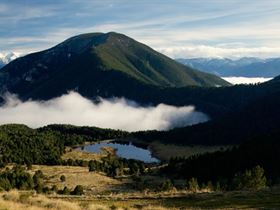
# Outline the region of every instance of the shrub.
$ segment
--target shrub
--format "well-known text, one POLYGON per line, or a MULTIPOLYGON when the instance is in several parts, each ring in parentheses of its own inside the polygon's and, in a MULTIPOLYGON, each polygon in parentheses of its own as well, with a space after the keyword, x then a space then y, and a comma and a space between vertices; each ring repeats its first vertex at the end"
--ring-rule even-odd
POLYGON ((116 205, 112 204, 114 205, 110 206, 110 208, 111 210, 115 210, 118 209, 116 205))
POLYGON ((70 193, 73 195, 83 195, 84 193, 84 191, 83 186, 79 185, 77 185, 73 191, 70 193))
POLYGON ((61 175, 60 180, 62 181, 60 182, 65 182, 66 180, 66 179, 65 175, 61 175))
POLYGON ((213 191, 214 189, 214 187, 211 181, 208 181, 207 184, 207 188, 209 191, 213 191))
POLYGON ((58 187, 55 185, 53 185, 51 189, 51 191, 56 192, 58 192, 58 187))
POLYGON ((64 190, 58 190, 57 193, 59 194, 66 195, 70 195, 71 192, 67 186, 66 186, 62 189, 64 190))
POLYGON ((62 189, 62 194, 65 195, 69 195, 70 194, 70 190, 65 186, 63 190, 62 189))
POLYGON ((43 188, 44 188, 42 183, 40 182, 35 186, 34 190, 35 189, 37 193, 42 193, 43 192, 43 188))
POLYGON ((8 191, 12 188, 10 181, 6 178, 0 178, 0 186, 3 190, 8 191))
POLYGON ((37 193, 42 193, 43 191, 43 178, 44 176, 42 171, 40 170, 38 170, 38 172, 37 170, 33 176, 34 188, 35 189, 37 193))
POLYGON ((96 170, 96 163, 95 162, 91 160, 92 161, 89 161, 88 165, 89 169, 89 172, 92 172, 96 170))
POLYGON ((200 189, 199 188, 198 182, 196 178, 192 178, 187 182, 187 186, 188 190, 193 191, 191 192, 196 192, 200 189))
POLYGON ((167 191, 172 189, 173 188, 173 184, 172 184, 171 180, 167 179, 168 180, 165 180, 162 184, 160 188, 162 191, 167 191))
POLYGON ((44 188, 43 186, 42 192, 45 193, 49 193, 50 192, 50 188, 46 186, 44 188))
POLYGON ((26 163, 27 170, 32 170, 32 164, 29 162, 26 163))

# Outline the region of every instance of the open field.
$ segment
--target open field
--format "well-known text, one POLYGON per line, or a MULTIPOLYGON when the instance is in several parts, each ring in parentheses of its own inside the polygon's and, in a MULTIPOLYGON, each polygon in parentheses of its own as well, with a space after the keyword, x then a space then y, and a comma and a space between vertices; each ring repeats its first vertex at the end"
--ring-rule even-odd
MULTIPOLYGON (((132 178, 116 179, 108 177, 101 173, 89 172, 87 167, 71 166, 51 166, 33 165, 29 172, 33 174, 35 171, 40 170, 44 173, 44 184, 50 187, 56 184, 60 190, 66 186, 72 189, 77 185, 82 185, 85 190, 85 194, 81 196, 61 195, 54 193, 43 195, 39 195, 32 191, 20 191, 2 192, 0 195, 0 210, 29 209, 33 210, 58 209, 74 210, 115 209, 145 209, 149 210, 182 209, 280 209, 280 187, 267 188, 261 191, 244 191, 222 192, 211 192, 206 190, 195 193, 183 189, 172 189, 168 191, 162 191, 136 190, 131 187, 131 182, 133 182, 132 178), (60 179, 61 175, 65 175, 66 179, 63 183, 60 179)), ((148 186, 164 180, 164 177, 148 176, 143 176, 142 180, 149 180, 148 186)))
MULTIPOLYGON (((93 160, 99 160, 109 155, 114 156, 116 155, 115 151, 113 148, 109 147, 102 147, 100 153, 87 152, 82 150, 74 149, 76 148, 67 147, 66 150, 67 151, 63 154, 62 159, 67 160, 67 159, 80 160, 84 160, 88 161, 93 160)), ((106 141, 101 141, 104 142, 109 142, 112 140, 104 140, 106 141)), ((89 145, 89 143, 88 143, 87 143, 82 146, 89 145)))
POLYGON ((165 144, 158 142, 152 142, 149 146, 149 148, 152 152, 153 156, 161 160, 168 161, 170 158, 175 157, 189 157, 193 155, 202 154, 208 152, 213 152, 229 148, 229 146, 182 146, 169 144, 165 144))
POLYGON ((79 210, 81 209, 77 203, 58 200, 50 199, 43 195, 37 195, 31 192, 30 192, 9 191, 11 192, 1 193, 0 196, 0 209, 3 210, 35 210, 58 209, 56 210, 79 210))
MULTIPOLYGON (((276 187, 258 192, 234 191, 236 192, 213 192, 201 191, 198 193, 192 193, 183 189, 179 190, 172 190, 163 192, 143 191, 133 190, 129 184, 133 181, 129 178, 120 180, 111 178, 106 176, 101 173, 88 172, 87 167, 53 166, 42 166, 34 165, 32 168, 32 173, 38 170, 42 170, 46 177, 45 182, 48 186, 56 185, 61 189, 66 186, 72 189, 77 185, 82 185, 85 189, 85 195, 81 196, 73 196, 52 194, 48 195, 48 199, 53 200, 62 200, 66 202, 74 202, 79 208, 86 209, 94 209, 94 206, 103 207, 98 209, 108 209, 112 206, 121 207, 121 209, 208 209, 258 209, 262 208, 269 209, 280 209, 280 187, 276 187), (60 175, 65 175, 66 181, 61 183, 60 179, 60 175)), ((151 183, 161 181, 165 178, 157 177, 152 177, 146 176, 142 179, 149 179, 151 183)))
POLYGON ((108 177, 101 173, 91 172, 88 171, 88 167, 68 166, 53 166, 33 165, 32 169, 32 173, 40 169, 46 177, 43 183, 50 187, 56 185, 59 189, 63 189, 66 186, 71 189, 74 189, 76 185, 83 185, 86 190, 87 194, 96 193, 101 193, 111 191, 113 192, 117 190, 122 190, 123 186, 127 182, 125 180, 121 181, 108 177), (63 174, 67 179, 63 182, 59 179, 63 174))
POLYGON ((69 198, 65 197, 64 199, 82 203, 87 204, 93 203, 106 206, 115 206, 125 208, 136 208, 141 209, 150 206, 158 206, 169 209, 275 209, 275 210, 280 208, 280 188, 277 189, 260 191, 261 192, 249 192, 243 191, 227 192, 205 193, 195 193, 197 194, 189 193, 178 193, 178 194, 170 192, 154 195, 144 195, 144 194, 133 197, 127 198, 122 195, 116 197, 112 196, 99 198, 90 197, 80 198, 82 197, 69 198))
MULTIPOLYGON (((32 174, 41 169, 44 175, 43 182, 45 186, 51 187, 55 185, 61 190, 66 186, 72 191, 77 185, 83 185, 85 195, 79 196, 56 194, 54 191, 47 194, 36 194, 35 191, 18 191, 4 192, 0 193, 0 210, 28 209, 35 210, 57 209, 76 210, 101 210, 118 209, 122 210, 129 209, 155 210, 178 209, 256 209, 280 209, 280 187, 268 188, 261 191, 243 191, 221 192, 212 192, 205 188, 195 193, 186 190, 186 180, 172 180, 175 187, 173 187, 166 191, 157 189, 167 178, 153 173, 140 175, 142 177, 125 176, 118 178, 111 178, 100 172, 89 172, 88 167, 72 166, 58 166, 32 165, 32 169, 27 171, 32 174), (62 175, 66 178, 64 182, 59 179, 62 175), (137 183, 144 188, 138 188, 137 183)), ((66 154, 69 158, 76 159, 97 160, 111 152, 110 149, 103 153, 97 154, 89 153, 73 150, 69 150, 66 154)), ((161 146, 163 152, 167 149, 168 145, 157 144, 156 146, 161 146)), ((178 155, 177 146, 171 146, 171 150, 178 155)), ((180 150, 184 152, 188 151, 186 150, 180 150)), ((9 168, 13 167, 12 163, 9 168)))
POLYGON ((69 159, 88 160, 86 161, 95 160, 99 160, 103 157, 105 157, 108 155, 105 153, 94 153, 83 151, 67 148, 67 151, 64 155, 63 153, 62 159, 66 160, 69 159))
POLYGON ((159 197, 161 196, 150 198, 132 198, 128 199, 124 198, 115 198, 111 197, 103 198, 99 198, 88 196, 72 196, 38 195, 33 192, 29 192, 13 191, 0 194, 0 209, 13 210, 15 209, 20 210, 26 209, 30 210, 44 210, 48 209, 67 210, 103 210, 116 209, 123 210, 127 209, 131 210, 135 209, 152 210, 164 210, 169 209, 173 210, 178 209, 182 210, 185 209, 195 210, 204 209, 273 209, 280 209, 280 188, 276 189, 268 190, 257 192, 238 192, 216 193, 203 193, 183 195, 180 197, 159 197))

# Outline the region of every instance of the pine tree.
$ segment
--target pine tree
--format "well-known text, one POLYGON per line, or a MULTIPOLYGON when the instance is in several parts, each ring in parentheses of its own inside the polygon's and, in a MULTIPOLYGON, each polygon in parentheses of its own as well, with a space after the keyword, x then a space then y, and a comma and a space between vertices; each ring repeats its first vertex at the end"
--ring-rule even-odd
POLYGON ((199 186, 198 182, 196 178, 192 178, 187 182, 187 186, 188 190, 192 191, 193 192, 197 192, 199 190, 199 186))
POLYGON ((257 166, 250 170, 246 170, 244 173, 240 173, 236 174, 233 180, 233 189, 241 190, 245 189, 246 190, 259 190, 265 187, 266 186, 266 182, 267 180, 264 174, 264 169, 258 165, 259 166, 257 166))

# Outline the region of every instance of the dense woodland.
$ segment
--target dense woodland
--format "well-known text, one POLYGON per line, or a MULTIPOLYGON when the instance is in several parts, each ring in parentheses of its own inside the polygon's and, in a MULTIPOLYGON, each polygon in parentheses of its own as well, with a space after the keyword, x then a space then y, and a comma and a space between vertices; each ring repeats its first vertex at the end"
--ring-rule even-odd
POLYGON ((128 132, 123 131, 119 130, 107 129, 103 129, 95 127, 81 126, 83 127, 68 125, 49 125, 38 129, 36 130, 40 133, 44 133, 47 132, 54 133, 58 136, 65 146, 73 146, 85 143, 86 142, 93 142, 101 140, 105 140, 121 138, 128 136, 128 132))
POLYGON ((171 177, 180 177, 189 179, 193 177, 197 178, 201 182, 212 181, 214 184, 218 182, 226 188, 230 187, 235 175, 241 172, 259 165, 263 168, 270 184, 279 183, 280 173, 280 169, 278 164, 280 160, 280 146, 279 142, 280 130, 255 138, 231 149, 216 152, 193 156, 189 158, 185 158, 177 157, 173 158, 169 161, 168 166, 162 169, 162 172, 171 177))
MULTIPOLYGON (((28 167, 27 170, 24 166, 17 165, 12 168, 11 169, 7 168, 2 172, 0 172, 0 191, 4 190, 8 191, 12 189, 27 190, 34 190, 39 193, 44 193, 55 192, 59 194, 64 194, 81 195, 85 192, 83 192, 83 187, 79 185, 76 186, 72 191, 66 187, 62 190, 58 190, 56 184, 51 187, 45 186, 44 187, 43 180, 45 176, 42 171, 39 170, 35 172, 33 176, 28 172, 28 167)), ((63 178, 63 174, 61 177, 61 181, 65 180, 63 178)))
POLYGON ((61 163, 61 156, 64 152, 66 146, 74 146, 78 144, 82 144, 86 142, 93 142, 106 139, 119 138, 128 134, 122 131, 106 129, 101 129, 93 127, 78 127, 67 125, 52 125, 35 130, 23 125, 12 124, 10 125, 6 125, 0 126, 0 150, 1 156, 0 158, 1 166, 11 162, 21 164, 40 164, 53 165, 61 163))
POLYGON ((62 154, 63 154, 64 148, 63 140, 60 139, 59 136, 52 132, 38 132, 37 130, 31 129, 26 126, 22 125, 4 125, 0 127, 0 142, 1 164, 12 163, 10 162, 21 164, 45 164, 52 165, 58 163, 62 154))

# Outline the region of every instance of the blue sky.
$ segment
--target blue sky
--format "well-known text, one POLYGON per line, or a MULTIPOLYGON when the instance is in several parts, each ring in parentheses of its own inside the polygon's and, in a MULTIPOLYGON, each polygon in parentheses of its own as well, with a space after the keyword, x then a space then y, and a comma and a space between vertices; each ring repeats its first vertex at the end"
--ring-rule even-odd
POLYGON ((270 57, 280 57, 280 1, 275 0, 169 0, 43 0, 0 0, 0 52, 9 52, 28 53, 48 48, 74 35, 89 32, 105 32, 114 31, 123 33, 156 49, 171 57, 238 57, 247 56, 270 57))

